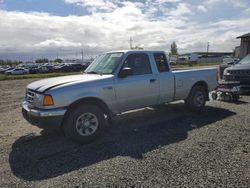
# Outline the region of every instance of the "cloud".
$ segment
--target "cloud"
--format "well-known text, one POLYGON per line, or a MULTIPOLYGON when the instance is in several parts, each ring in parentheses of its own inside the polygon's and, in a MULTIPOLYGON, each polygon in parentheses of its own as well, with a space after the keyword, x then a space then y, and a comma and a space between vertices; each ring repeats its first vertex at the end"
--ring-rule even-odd
POLYGON ((193 14, 193 12, 192 12, 189 4, 185 3, 179 3, 177 7, 178 8, 173 8, 169 14, 167 14, 173 16, 177 17, 186 15, 193 14))
POLYGON ((142 46, 146 49, 159 49, 169 51, 171 42, 176 41, 180 52, 205 51, 207 42, 209 41, 211 51, 231 51, 239 42, 236 37, 250 31, 250 18, 246 16, 229 19, 225 18, 222 20, 206 22, 200 22, 195 19, 197 15, 201 16, 200 12, 205 12, 207 16, 213 15, 210 10, 206 8, 205 4, 196 4, 184 3, 178 0, 146 0, 145 3, 119 0, 109 1, 112 4, 106 4, 105 0, 90 1, 86 0, 66 0, 67 3, 73 3, 89 9, 90 13, 80 16, 69 15, 67 16, 57 16, 46 13, 34 12, 24 12, 0 10, 0 59, 5 54, 44 54, 44 56, 53 56, 59 51, 66 56, 71 56, 84 49, 85 53, 93 54, 112 50, 125 49, 129 49, 129 37, 133 38, 134 45, 138 45, 142 46))
POLYGON ((45 48, 50 47, 54 48, 55 47, 63 47, 61 48, 68 47, 80 47, 81 45, 81 43, 77 42, 73 42, 64 38, 56 38, 54 39, 48 39, 44 41, 37 43, 39 44, 34 44, 34 47, 40 47, 45 48))
POLYGON ((206 7, 202 5, 198 5, 197 8, 197 10, 203 12, 207 12, 207 8, 206 7))
POLYGON ((117 8, 117 5, 114 0, 114 2, 107 0, 65 0, 66 3, 71 4, 75 4, 84 7, 86 7, 89 12, 93 12, 102 11, 109 12, 117 8))
POLYGON ((234 0, 208 0, 203 3, 203 4, 209 8, 212 8, 216 6, 220 6, 222 4, 226 5, 230 5, 234 7, 238 7, 243 8, 247 6, 248 4, 248 0, 236 0, 238 1, 234 0))

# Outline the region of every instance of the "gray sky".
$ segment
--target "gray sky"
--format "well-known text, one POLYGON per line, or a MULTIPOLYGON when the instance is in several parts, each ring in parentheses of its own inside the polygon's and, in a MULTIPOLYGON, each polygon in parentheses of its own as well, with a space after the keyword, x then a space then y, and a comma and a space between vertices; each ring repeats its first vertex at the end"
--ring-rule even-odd
POLYGON ((110 1, 104 0, 8 0, 0 0, 0 58, 21 59, 27 59, 43 57, 55 58, 57 55, 62 58, 71 58, 80 57, 80 52, 82 48, 85 54, 91 56, 106 51, 129 48, 129 37, 133 38, 134 45, 142 46, 145 49, 158 49, 169 51, 171 43, 176 41, 180 53, 199 51, 206 51, 207 42, 210 41, 210 51, 232 51, 240 42, 236 37, 242 34, 250 32, 250 0, 213 0, 202 1, 194 0, 135 0, 131 1, 115 0, 110 1))

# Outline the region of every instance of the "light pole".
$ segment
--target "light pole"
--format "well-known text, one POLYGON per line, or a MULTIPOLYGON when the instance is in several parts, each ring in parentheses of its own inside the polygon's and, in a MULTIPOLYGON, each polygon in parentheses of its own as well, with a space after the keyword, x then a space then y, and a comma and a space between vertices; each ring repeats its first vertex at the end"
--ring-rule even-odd
POLYGON ((207 55, 207 64, 208 62, 208 57, 209 47, 210 45, 208 41, 207 46, 207 53, 206 51, 207 55))

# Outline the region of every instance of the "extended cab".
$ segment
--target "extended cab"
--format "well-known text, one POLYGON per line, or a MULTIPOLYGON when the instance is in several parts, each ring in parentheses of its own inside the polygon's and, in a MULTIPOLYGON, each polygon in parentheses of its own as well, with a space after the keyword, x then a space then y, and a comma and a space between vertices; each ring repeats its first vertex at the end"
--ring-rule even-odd
POLYGON ((188 107, 196 111, 202 110, 208 97, 208 93, 216 88, 217 84, 217 70, 213 68, 185 70, 171 71, 164 52, 162 51, 131 51, 121 51, 109 52, 99 56, 90 65, 83 74, 77 75, 53 78, 37 81, 32 83, 27 86, 26 94, 22 110, 24 118, 32 124, 45 129, 50 128, 62 127, 66 136, 75 141, 82 143, 90 142, 100 134, 107 122, 111 122, 113 116, 129 110, 180 100, 184 100, 188 107))

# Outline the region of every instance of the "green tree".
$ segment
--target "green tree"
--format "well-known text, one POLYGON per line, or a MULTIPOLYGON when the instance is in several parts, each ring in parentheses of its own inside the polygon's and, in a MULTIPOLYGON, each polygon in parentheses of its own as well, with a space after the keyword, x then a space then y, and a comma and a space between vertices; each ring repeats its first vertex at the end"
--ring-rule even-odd
POLYGON ((63 62, 63 60, 59 58, 58 58, 54 60, 54 62, 61 63, 63 62))
POLYGON ((177 44, 175 42, 175 41, 171 44, 170 55, 178 55, 178 51, 177 44))
POLYGON ((48 63, 50 61, 46 58, 42 58, 44 59, 36 59, 35 62, 38 63, 48 63))

